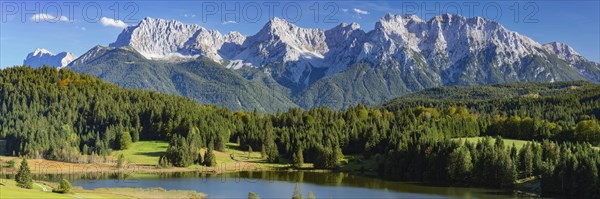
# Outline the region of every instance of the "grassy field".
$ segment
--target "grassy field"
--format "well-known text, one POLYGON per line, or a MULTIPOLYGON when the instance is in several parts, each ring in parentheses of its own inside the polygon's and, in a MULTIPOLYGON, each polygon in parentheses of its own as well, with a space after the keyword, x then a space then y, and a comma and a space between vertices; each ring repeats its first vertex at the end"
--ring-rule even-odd
MULTIPOLYGON (((519 150, 526 144, 529 142, 533 142, 531 141, 523 140, 509 139, 503 138, 505 146, 513 147, 512 146, 514 143, 516 147, 519 150)), ((480 140, 484 138, 485 137, 471 137, 467 138, 453 138, 453 140, 458 140, 467 141, 473 144, 477 143, 480 140)), ((600 147, 592 147, 598 150, 600 150, 600 147)), ((492 140, 493 141, 494 141, 493 137, 492 140)))
POLYGON ((42 183, 35 183, 33 189, 24 189, 16 186, 16 182, 11 179, 0 179, 0 183, 3 185, 0 185, 0 198, 4 199, 7 198, 46 198, 51 199, 74 198, 135 198, 133 197, 117 197, 116 195, 104 194, 95 194, 91 193, 79 194, 60 194, 51 192, 52 188, 42 183), (44 188, 46 189, 44 192, 44 188))
MULTIPOLYGON (((134 143, 126 150, 114 151, 110 157, 104 162, 80 163, 72 163, 41 159, 28 159, 32 173, 76 173, 101 172, 121 172, 136 173, 135 177, 144 176, 144 174, 150 174, 172 172, 198 171, 212 173, 218 173, 242 171, 268 170, 274 168, 280 168, 289 166, 284 159, 281 164, 274 164, 268 163, 261 157, 260 152, 252 152, 248 158, 248 152, 241 150, 237 144, 227 144, 225 151, 214 151, 217 162, 217 167, 206 167, 199 165, 193 165, 184 168, 180 167, 161 168, 157 166, 159 157, 168 149, 168 142, 160 141, 142 141, 134 143), (123 154, 126 162, 123 168, 116 168, 116 161, 121 154, 123 154)), ((17 169, 21 161, 20 157, 6 156, 0 156, 0 162, 5 163, 14 159, 17 163, 16 167, 17 169)), ((10 169, 5 168, 7 172, 16 173, 16 168, 10 169)), ((200 149, 199 152, 204 153, 206 149, 200 149)))
MULTIPOLYGON (((507 139, 503 138, 503 139, 505 146, 512 147, 513 143, 515 145, 518 150, 520 150, 523 146, 529 142, 533 142, 532 141, 520 140, 511 139, 507 139)), ((470 143, 475 144, 480 140, 484 139, 484 137, 471 137, 467 138, 455 138, 452 140, 458 140, 470 142, 470 143)), ((492 138, 491 141, 493 142, 495 139, 492 138)))
POLYGON ((344 155, 344 157, 341 161, 341 165, 340 170, 346 172, 353 172, 358 173, 369 176, 374 176, 377 174, 376 171, 378 168, 378 162, 382 161, 385 157, 378 155, 372 156, 368 158, 362 155, 344 155))
POLYGON ((161 155, 167 150, 168 146, 168 142, 162 141, 140 141, 132 144, 128 149, 120 151, 113 151, 112 155, 114 159, 117 159, 119 155, 123 154, 126 160, 131 163, 149 165, 154 165, 158 164, 158 161, 161 155))
POLYGON ((159 188, 144 189, 138 188, 105 188, 90 190, 85 190, 78 187, 74 187, 72 193, 66 194, 52 193, 52 186, 57 186, 52 183, 38 182, 35 183, 33 189, 24 189, 16 186, 16 182, 11 179, 0 179, 0 198, 5 199, 12 198, 53 199, 88 198, 101 199, 105 198, 109 199, 113 198, 117 199, 140 198, 205 198, 206 194, 199 193, 192 191, 183 191, 177 190, 169 191, 159 188))
MULTIPOLYGON (((225 151, 215 151, 216 158, 218 167, 214 169, 228 170, 232 168, 240 168, 246 170, 244 167, 251 167, 256 166, 274 168, 286 167, 289 166, 284 159, 282 164, 275 164, 267 163, 260 153, 260 148, 249 154, 245 149, 241 149, 236 143, 228 143, 226 146, 225 151)), ((112 154, 112 158, 116 160, 121 154, 123 154, 127 162, 142 165, 157 165, 160 157, 163 153, 165 153, 168 147, 168 142, 160 141, 141 141, 132 144, 127 150, 115 151, 112 154)), ((188 169, 207 169, 202 166, 196 165, 188 166, 188 169)), ((206 149, 200 149, 199 152, 203 154, 206 149)))
POLYGON ((226 149, 224 153, 227 156, 217 155, 217 163, 230 163, 247 162, 259 164, 263 166, 272 167, 285 167, 289 166, 288 161, 284 159, 279 160, 283 163, 279 163, 275 164, 266 162, 265 158, 261 157, 260 149, 253 149, 253 153, 248 153, 247 149, 241 149, 239 145, 234 143, 226 143, 226 149), (234 155, 232 160, 231 155, 234 155))

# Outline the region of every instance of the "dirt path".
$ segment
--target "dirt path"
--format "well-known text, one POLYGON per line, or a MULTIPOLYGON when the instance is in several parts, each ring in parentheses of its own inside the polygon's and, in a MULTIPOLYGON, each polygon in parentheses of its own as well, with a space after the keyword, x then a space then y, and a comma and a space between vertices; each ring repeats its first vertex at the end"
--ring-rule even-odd
POLYGON ((48 192, 47 188, 44 186, 38 183, 34 183, 34 185, 39 186, 41 188, 43 188, 41 189, 45 192, 48 192))

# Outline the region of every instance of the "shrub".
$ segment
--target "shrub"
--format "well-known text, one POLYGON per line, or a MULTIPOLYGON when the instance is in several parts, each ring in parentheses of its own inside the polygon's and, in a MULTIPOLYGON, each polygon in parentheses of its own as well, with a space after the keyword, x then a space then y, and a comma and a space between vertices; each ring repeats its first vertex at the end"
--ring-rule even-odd
POLYGON ((69 181, 65 179, 62 179, 60 184, 58 188, 52 190, 52 192, 59 193, 70 193, 71 191, 71 185, 69 181))

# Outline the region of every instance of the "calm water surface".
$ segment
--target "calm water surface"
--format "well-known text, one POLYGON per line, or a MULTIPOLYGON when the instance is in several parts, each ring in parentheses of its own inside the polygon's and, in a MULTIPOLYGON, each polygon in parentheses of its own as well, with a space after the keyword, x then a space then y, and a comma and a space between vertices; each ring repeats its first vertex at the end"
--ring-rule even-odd
POLYGON ((262 171, 258 172, 245 172, 213 175, 196 173, 188 173, 168 174, 161 176, 133 176, 124 180, 103 178, 91 180, 85 179, 73 180, 72 185, 81 186, 85 189, 123 187, 139 187, 146 188, 161 187, 168 190, 193 190, 208 194, 209 198, 215 199, 228 198, 247 198, 248 191, 258 193, 263 199, 272 198, 291 198, 297 184, 306 198, 309 191, 313 192, 317 198, 340 198, 344 199, 363 198, 408 198, 412 199, 461 198, 479 198, 486 199, 523 198, 509 191, 489 189, 446 187, 429 186, 416 183, 391 182, 343 173, 329 173, 290 171, 262 171))

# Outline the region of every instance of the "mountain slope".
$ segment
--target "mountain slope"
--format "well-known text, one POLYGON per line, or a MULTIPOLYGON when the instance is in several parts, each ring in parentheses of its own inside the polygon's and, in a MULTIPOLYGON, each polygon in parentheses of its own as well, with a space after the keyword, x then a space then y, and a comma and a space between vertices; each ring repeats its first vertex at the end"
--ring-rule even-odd
POLYGON ((84 57, 74 61, 69 69, 79 72, 93 75, 127 88, 155 90, 161 92, 186 96, 200 103, 221 105, 233 110, 251 110, 256 109, 262 112, 273 112, 279 109, 283 110, 296 105, 287 98, 278 93, 274 93, 261 83, 248 80, 237 73, 228 69, 217 63, 209 60, 194 60, 178 63, 156 60, 149 60, 135 50, 128 47, 118 48, 102 47, 98 46, 87 53, 97 55, 84 57))
POLYGON ((579 73, 586 78, 595 82, 600 82, 600 64, 588 61, 586 58, 580 55, 572 48, 565 44, 557 42, 552 42, 543 45, 544 48, 550 53, 554 54, 560 59, 566 62, 570 67, 575 69, 579 73))
POLYGON ((522 97, 530 97, 534 98, 541 97, 547 97, 567 95, 571 95, 579 93, 585 93, 589 91, 596 91, 600 90, 600 85, 587 81, 571 81, 569 82, 557 82, 553 83, 531 82, 521 82, 507 83, 479 86, 452 86, 432 88, 417 92, 408 94, 391 101, 398 101, 410 99, 417 99, 421 100, 425 99, 434 100, 466 100, 468 101, 506 99, 522 97))
POLYGON ((424 21, 414 15, 398 15, 388 14, 380 19, 373 30, 365 33, 357 23, 347 24, 343 23, 328 30, 303 28, 278 18, 271 19, 257 34, 247 36, 232 32, 224 35, 215 30, 208 30, 198 25, 169 20, 146 18, 136 25, 126 28, 109 47, 96 47, 73 62, 73 70, 93 74, 111 82, 128 87, 148 89, 190 97, 202 103, 213 103, 236 109, 273 111, 295 106, 306 108, 325 106, 341 109, 361 103, 374 105, 407 93, 440 86, 460 86, 494 84, 508 82, 549 82, 583 80, 600 81, 600 64, 589 61, 564 44, 554 42, 542 45, 523 35, 507 29, 497 22, 478 17, 469 18, 458 15, 443 14, 424 21), (121 49, 109 56, 102 56, 115 48, 121 49), (274 99, 264 102, 265 95, 274 99))

